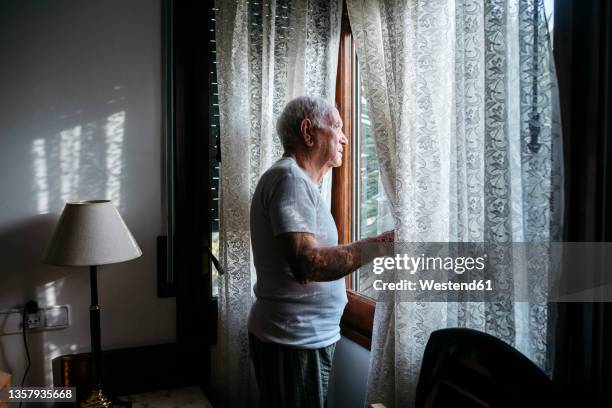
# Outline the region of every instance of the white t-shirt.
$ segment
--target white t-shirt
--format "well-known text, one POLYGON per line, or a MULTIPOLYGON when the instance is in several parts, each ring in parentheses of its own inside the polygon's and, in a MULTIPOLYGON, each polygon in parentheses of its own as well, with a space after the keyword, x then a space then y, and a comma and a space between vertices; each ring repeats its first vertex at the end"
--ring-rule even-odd
POLYGON ((317 187, 308 177, 292 158, 282 158, 263 174, 255 190, 250 209, 250 221, 251 241, 257 278, 254 288, 256 300, 250 312, 248 330, 262 341, 309 349, 326 347, 340 340, 339 322, 347 301, 344 279, 328 282, 312 282, 305 284, 297 283, 277 236, 289 232, 306 232, 314 234, 319 246, 337 246, 337 230, 329 208, 322 198, 317 187))

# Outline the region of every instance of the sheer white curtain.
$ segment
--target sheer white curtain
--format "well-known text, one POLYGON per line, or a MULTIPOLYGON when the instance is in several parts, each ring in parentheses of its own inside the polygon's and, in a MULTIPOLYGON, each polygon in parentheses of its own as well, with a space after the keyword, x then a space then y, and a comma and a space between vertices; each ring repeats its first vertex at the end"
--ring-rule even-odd
POLYGON ((294 97, 307 94, 334 100, 341 13, 341 0, 324 1, 292 0, 261 1, 232 0, 217 2, 216 21, 216 44, 219 93, 221 161, 220 241, 221 262, 225 272, 219 280, 219 309, 218 340, 213 373, 213 384, 225 407, 245 407, 253 405, 253 384, 248 349, 247 318, 252 302, 252 289, 255 279, 250 250, 249 217, 250 200, 259 177, 283 152, 275 131, 276 118, 286 103, 294 97))
MULTIPOLYGON (((376 141, 383 181, 396 223, 396 242, 536 242, 558 240, 560 225, 560 163, 561 151, 555 77, 548 32, 541 0, 346 0, 376 141)), ((377 303, 367 397, 367 402, 384 402, 388 407, 412 406, 424 348, 431 331, 447 327, 470 327, 493 334, 516 347, 543 368, 547 370, 551 321, 545 302, 514 302, 510 294, 505 302, 467 302, 425 303, 390 301, 377 303)))

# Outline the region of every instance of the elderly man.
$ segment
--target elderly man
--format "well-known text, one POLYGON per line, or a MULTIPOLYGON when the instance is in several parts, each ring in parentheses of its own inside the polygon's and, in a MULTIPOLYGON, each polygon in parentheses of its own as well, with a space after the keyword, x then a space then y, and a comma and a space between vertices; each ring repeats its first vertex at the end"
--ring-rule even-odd
POLYGON ((277 123, 277 131, 285 151, 284 156, 262 175, 253 196, 250 215, 252 244, 257 280, 254 290, 257 299, 252 308, 248 324, 251 353, 259 387, 261 407, 324 407, 335 344, 340 338, 339 322, 347 300, 343 277, 370 261, 363 250, 365 245, 393 241, 393 231, 346 245, 337 245, 337 229, 329 209, 319 193, 318 185, 329 170, 342 164, 343 149, 348 141, 342 131, 342 121, 337 110, 324 99, 312 97, 300 97, 288 102, 277 123))

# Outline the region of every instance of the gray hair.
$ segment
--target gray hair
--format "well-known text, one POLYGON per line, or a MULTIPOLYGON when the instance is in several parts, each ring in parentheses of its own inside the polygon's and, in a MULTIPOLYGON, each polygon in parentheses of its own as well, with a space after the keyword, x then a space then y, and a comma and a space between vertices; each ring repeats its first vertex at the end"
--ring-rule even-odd
POLYGON ((278 118, 276 128, 279 137, 285 152, 293 152, 295 148, 301 140, 300 136, 301 130, 300 131, 301 122, 306 118, 310 119, 315 127, 320 127, 324 125, 323 121, 333 116, 335 107, 325 99, 318 97, 304 96, 300 96, 288 102, 284 109, 278 118))

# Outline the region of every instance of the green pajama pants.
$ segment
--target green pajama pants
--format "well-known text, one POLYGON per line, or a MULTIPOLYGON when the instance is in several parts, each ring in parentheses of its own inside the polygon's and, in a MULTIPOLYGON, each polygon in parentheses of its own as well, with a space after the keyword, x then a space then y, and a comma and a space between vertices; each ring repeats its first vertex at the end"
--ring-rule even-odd
POLYGON ((328 384, 334 352, 336 343, 321 349, 302 349, 292 348, 273 343, 263 342, 249 332, 250 350, 260 394, 260 408, 325 408, 328 384))

